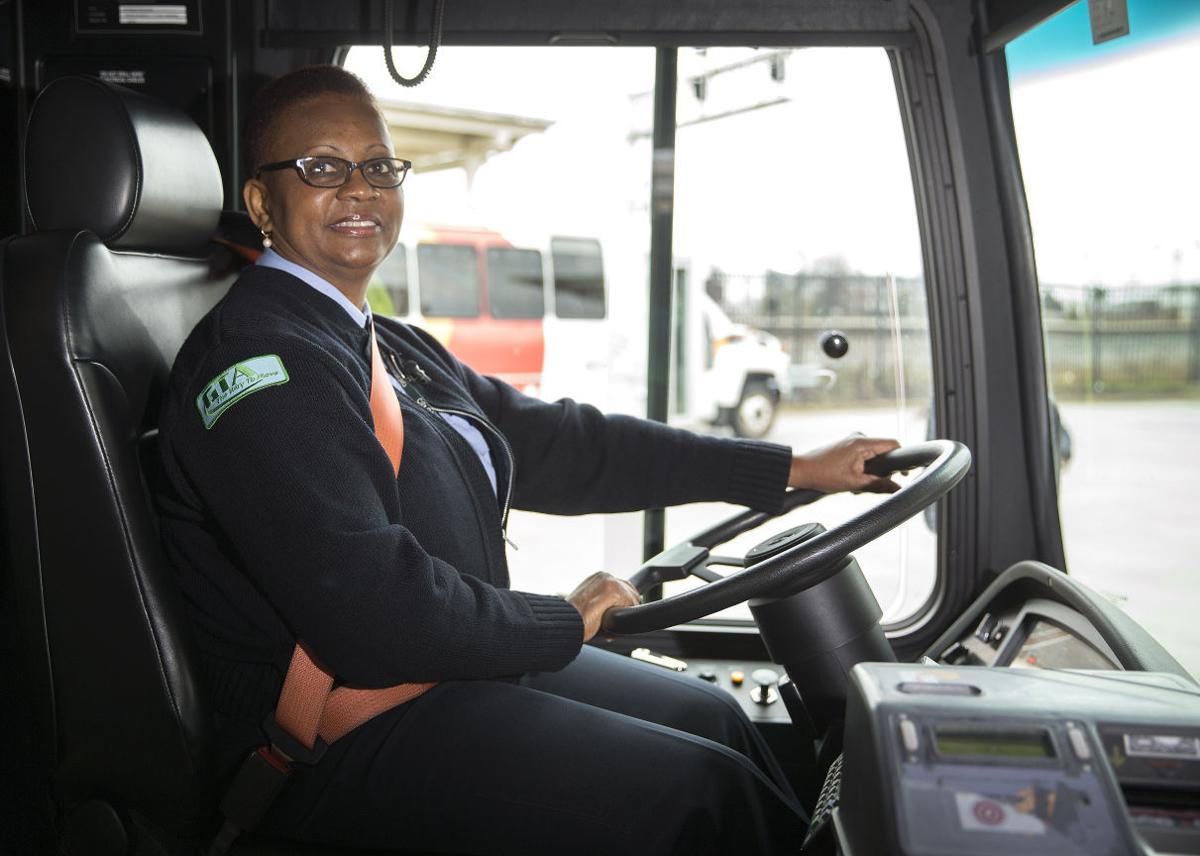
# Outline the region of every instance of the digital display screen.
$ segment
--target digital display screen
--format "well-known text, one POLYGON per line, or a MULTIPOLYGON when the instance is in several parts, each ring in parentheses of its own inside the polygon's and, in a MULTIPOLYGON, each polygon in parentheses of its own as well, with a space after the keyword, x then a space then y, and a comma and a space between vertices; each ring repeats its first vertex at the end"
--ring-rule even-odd
POLYGON ((1200 759, 1200 738, 1192 736, 1157 734, 1124 734, 1123 739, 1126 754, 1130 757, 1161 758, 1192 760, 1200 759))
POLYGON ((1063 628, 1044 620, 1036 620, 1032 624, 1026 637, 1010 664, 1012 668, 1073 669, 1113 670, 1114 665, 1091 646, 1063 628))
POLYGON ((960 757, 985 757, 1014 759, 1021 758, 1046 759, 1055 757, 1054 749, 1048 733, 1043 730, 987 730, 950 726, 937 726, 934 730, 938 752, 943 756, 960 757))

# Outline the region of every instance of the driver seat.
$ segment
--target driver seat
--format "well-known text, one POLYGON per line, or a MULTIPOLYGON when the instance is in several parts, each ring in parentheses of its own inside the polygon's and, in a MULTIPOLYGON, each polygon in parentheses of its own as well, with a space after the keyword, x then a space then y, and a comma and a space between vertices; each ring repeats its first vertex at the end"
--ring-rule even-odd
MULTIPOLYGON (((0 798, 25 824, 0 824, 0 852, 196 854, 216 833, 219 790, 210 759, 212 726, 184 604, 160 545, 153 495, 159 481, 155 423, 172 362, 193 325, 224 295, 236 274, 229 252, 211 243, 221 212, 223 182, 205 135, 184 114, 141 94, 79 76, 48 84, 32 109, 26 144, 25 181, 35 232, 0 243, 0 472, 3 476, 0 618, 3 693, 6 743, 0 767, 0 798)), ((301 847, 239 839, 231 853, 310 853, 301 847)))

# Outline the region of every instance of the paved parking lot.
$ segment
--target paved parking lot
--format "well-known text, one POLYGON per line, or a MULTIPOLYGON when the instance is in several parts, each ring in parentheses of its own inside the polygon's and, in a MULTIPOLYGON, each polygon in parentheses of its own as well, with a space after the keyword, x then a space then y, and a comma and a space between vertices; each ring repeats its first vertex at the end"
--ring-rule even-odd
POLYGON ((1114 600, 1170 650, 1195 676, 1200 675, 1200 522, 1196 516, 1200 495, 1200 459, 1194 450, 1200 434, 1200 402, 1134 402, 1060 405, 1063 419, 1073 438, 1073 458, 1062 475, 1060 505, 1069 570, 1075 577, 1114 600))
MULTIPOLYGON (((1116 602, 1161 641, 1194 674, 1200 675, 1200 623, 1195 612, 1200 601, 1200 530, 1195 511, 1200 485, 1200 460, 1191 449, 1200 432, 1200 402, 1123 402, 1090 404, 1062 403, 1061 414, 1073 438, 1073 458, 1061 476, 1061 506, 1070 573, 1116 602)), ((640 562, 641 515, 622 515, 557 518, 514 512, 509 534, 521 549, 509 552, 515 588, 563 593, 589 572, 600 569, 626 575, 640 562)), ((936 544, 923 520, 917 519, 857 553, 859 561, 889 617, 899 617, 919 605, 932 585, 936 544)), ((890 410, 835 410, 792 412, 781 415, 770 439, 808 449, 855 430, 915 442, 925 438, 925 411, 914 407, 902 419, 890 410)), ((741 537, 723 551, 741 553, 774 530, 812 519, 831 527, 872 504, 873 497, 838 496, 797 512, 760 532, 741 537)), ((735 511, 727 506, 699 504, 668 511, 667 543, 678 541, 735 511)), ((748 609, 739 606, 729 613, 748 617, 748 609)))

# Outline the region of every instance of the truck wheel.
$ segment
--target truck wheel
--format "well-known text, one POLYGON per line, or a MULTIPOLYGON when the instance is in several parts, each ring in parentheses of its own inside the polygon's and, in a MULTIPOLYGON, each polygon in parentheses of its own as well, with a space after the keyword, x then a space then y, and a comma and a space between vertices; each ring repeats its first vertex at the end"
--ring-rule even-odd
POLYGON ((763 381, 750 381, 746 383, 739 404, 732 410, 730 423, 735 434, 740 437, 755 439, 765 436, 773 425, 778 409, 778 392, 773 390, 763 381))

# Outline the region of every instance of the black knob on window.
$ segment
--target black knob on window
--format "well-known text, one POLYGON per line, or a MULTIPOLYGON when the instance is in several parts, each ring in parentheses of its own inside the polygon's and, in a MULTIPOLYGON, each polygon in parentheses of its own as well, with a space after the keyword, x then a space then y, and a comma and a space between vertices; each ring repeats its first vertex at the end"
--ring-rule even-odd
POLYGON ((844 356, 848 351, 849 347, 849 343, 846 337, 839 331, 832 330, 823 332, 820 343, 823 351, 829 358, 838 359, 844 356))

